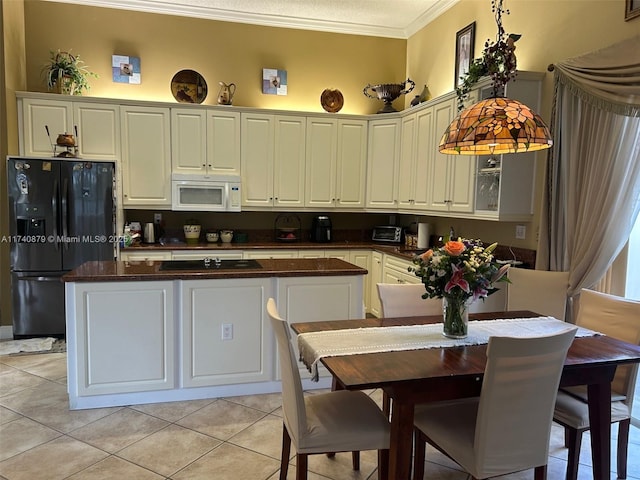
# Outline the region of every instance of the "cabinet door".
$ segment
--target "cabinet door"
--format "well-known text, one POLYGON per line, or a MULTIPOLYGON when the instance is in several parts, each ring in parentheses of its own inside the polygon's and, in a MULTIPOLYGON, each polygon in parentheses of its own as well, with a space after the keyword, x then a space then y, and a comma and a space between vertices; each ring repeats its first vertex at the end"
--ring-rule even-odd
POLYGON ((413 175, 413 198, 412 209, 424 211, 428 208, 429 200, 429 172, 430 160, 432 153, 437 150, 438 146, 439 137, 434 135, 433 120, 433 110, 428 108, 416 114, 416 139, 415 144, 416 148, 413 175))
POLYGON ((240 167, 240 114, 236 112, 222 112, 215 110, 208 110, 207 115, 207 168, 209 174, 240 175, 241 170, 240 167))
POLYGON ((175 357, 176 347, 176 331, 174 311, 174 290, 172 281, 151 281, 147 282, 76 283, 74 292, 77 348, 77 378, 70 384, 77 383, 78 396, 151 391, 172 389, 176 387, 175 357))
POLYGON ((262 114, 243 114, 241 116, 241 130, 242 134, 241 143, 242 207, 271 207, 273 203, 273 177, 274 155, 274 116, 262 114))
POLYGON ((307 118, 306 129, 306 167, 305 206, 309 207, 326 208, 334 207, 336 199, 335 189, 336 185, 337 137, 337 120, 331 119, 307 118))
POLYGON ((370 295, 371 289, 372 267, 372 255, 370 250, 351 250, 349 253, 349 262, 362 268, 367 269, 369 273, 364 277, 363 294, 363 300, 366 313, 370 312, 371 297, 370 295))
POLYGON ((20 149, 21 156, 52 157, 53 149, 58 133, 73 133, 73 111, 71 102, 52 100, 26 99, 22 100, 22 131, 20 149), (48 136, 45 126, 50 131, 48 136))
MULTIPOLYGON (((431 151, 429 175, 429 202, 428 209, 438 211, 448 211, 450 199, 450 187, 449 166, 450 156, 439 153, 437 143, 431 151)), ((438 138, 438 133, 442 135, 453 119, 454 108, 455 108, 454 100, 444 102, 434 105, 433 110, 433 126, 434 130, 430 138, 438 138)))
POLYGON ((474 207, 475 177, 476 156, 456 155, 450 159, 450 198, 449 211, 454 212, 472 212, 474 207))
POLYGON ((273 182, 274 206, 292 208, 304 207, 305 167, 306 118, 301 116, 277 116, 275 118, 275 141, 274 150, 275 154, 273 182))
POLYGON ((125 207, 137 207, 141 206, 158 207, 171 207, 171 191, 170 178, 171 166, 170 143, 170 113, 169 108, 121 106, 123 181, 123 203, 125 207))
POLYGON ((416 174, 415 170, 416 156, 416 126, 417 122, 415 114, 402 118, 401 126, 399 164, 398 181, 398 208, 411 209, 414 203, 415 183, 416 174))
POLYGON ((205 174, 207 166, 206 150, 207 146, 206 138, 207 132, 207 115, 205 109, 175 108, 171 108, 171 140, 172 162, 172 171, 177 173, 194 174, 205 174))
POLYGON ((389 119, 391 120, 379 120, 371 121, 369 125, 368 160, 367 191, 367 199, 366 204, 368 208, 382 208, 386 209, 397 208, 397 186, 400 120, 389 119))
POLYGON ((337 151, 337 174, 335 191, 336 197, 335 206, 339 208, 364 208, 365 202, 367 147, 367 121, 361 120, 338 120, 337 151))
POLYGON ((298 258, 298 250, 281 250, 277 249, 275 250, 256 250, 244 251, 243 256, 244 259, 263 259, 286 258, 298 258))
POLYGON ((117 161, 121 156, 120 137, 121 138, 120 126, 119 105, 111 105, 74 102, 73 108, 74 116, 74 124, 78 130, 79 157, 88 159, 117 161))
POLYGON ((148 251, 141 251, 137 252, 127 251, 120 251, 120 260, 125 261, 134 262, 151 261, 172 260, 172 255, 170 251, 162 251, 158 252, 148 251))
POLYGON ((250 278, 252 279, 190 280, 181 282, 182 312, 182 387, 196 387, 267 381, 273 379, 273 343, 265 306, 271 294, 271 278, 250 278))
POLYGON ((372 314, 379 318, 382 316, 381 302, 380 301, 377 289, 377 283, 382 283, 383 255, 379 252, 373 251, 371 255, 371 267, 369 275, 370 287, 370 300, 369 307, 372 314))

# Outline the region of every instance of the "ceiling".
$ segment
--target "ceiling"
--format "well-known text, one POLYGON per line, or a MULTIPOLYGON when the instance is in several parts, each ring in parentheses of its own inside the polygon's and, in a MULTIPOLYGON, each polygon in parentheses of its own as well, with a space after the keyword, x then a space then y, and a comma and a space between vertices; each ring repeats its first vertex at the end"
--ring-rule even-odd
POLYGON ((406 39, 443 13, 460 0, 48 0, 63 3, 71 3, 121 9, 260 25, 330 32, 406 39))

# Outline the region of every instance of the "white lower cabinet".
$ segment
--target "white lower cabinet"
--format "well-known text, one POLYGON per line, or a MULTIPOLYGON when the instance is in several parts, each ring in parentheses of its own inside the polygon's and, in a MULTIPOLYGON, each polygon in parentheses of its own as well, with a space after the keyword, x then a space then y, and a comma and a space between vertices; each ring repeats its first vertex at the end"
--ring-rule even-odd
MULTIPOLYGON (((277 299, 278 313, 290 323, 363 318, 363 275, 354 276, 300 277, 282 277, 277 279, 277 299)), ((309 378, 309 373, 305 366, 300 363, 299 368, 303 380, 309 378)), ((329 376, 328 370, 319 367, 320 376, 329 376)), ((298 352, 295 340, 293 344, 297 358, 298 352)), ((275 372, 280 372, 278 367, 275 372)))
POLYGON ((155 282, 67 283, 67 311, 71 310, 77 322, 69 322, 67 332, 70 397, 119 393, 159 391, 176 388, 175 354, 176 328, 174 313, 174 281, 155 281, 155 282))
POLYGON ((377 288, 377 283, 382 283, 383 259, 383 254, 374 250, 371 254, 371 267, 369 270, 368 281, 370 282, 369 289, 369 312, 378 318, 382 317, 382 310, 377 288))
POLYGON ((120 260, 132 262, 133 261, 153 261, 172 260, 172 253, 169 251, 140 251, 136 252, 128 251, 125 252, 121 251, 120 254, 120 260))
POLYGON ((247 279, 187 280, 181 282, 182 377, 182 387, 194 387, 268 381, 273 377, 272 351, 273 345, 265 305, 271 293, 271 278, 251 278, 247 279))
POLYGON ((235 251, 225 250, 196 250, 188 251, 180 250, 178 251, 173 251, 171 257, 172 260, 202 260, 206 258, 216 259, 214 258, 225 259, 238 260, 243 258, 243 252, 240 250, 235 251))
POLYGON ((273 250, 260 250, 244 251, 243 256, 244 259, 265 259, 288 258, 298 258, 298 250, 281 250, 275 249, 273 250))
POLYGON ((385 255, 383 265, 383 278, 382 283, 418 284, 421 283, 420 278, 416 276, 407 269, 414 264, 409 260, 405 260, 389 255, 385 255))

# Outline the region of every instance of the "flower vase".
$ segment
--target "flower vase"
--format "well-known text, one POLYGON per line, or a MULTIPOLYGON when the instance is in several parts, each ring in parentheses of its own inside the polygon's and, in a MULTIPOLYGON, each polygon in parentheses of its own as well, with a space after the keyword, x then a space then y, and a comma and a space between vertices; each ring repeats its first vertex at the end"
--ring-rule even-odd
POLYGON ((444 319, 443 334, 445 337, 458 339, 467 337, 468 327, 468 321, 469 307, 471 303, 470 299, 445 296, 443 299, 443 321, 444 319))

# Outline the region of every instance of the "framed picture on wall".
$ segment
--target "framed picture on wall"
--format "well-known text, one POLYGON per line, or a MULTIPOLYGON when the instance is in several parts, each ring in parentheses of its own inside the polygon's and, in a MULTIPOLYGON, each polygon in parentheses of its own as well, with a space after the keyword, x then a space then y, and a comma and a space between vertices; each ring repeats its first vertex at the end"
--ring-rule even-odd
POLYGON ((633 18, 640 16, 640 0, 626 0, 625 5, 625 22, 633 18))
MULTIPOLYGON (((454 88, 456 88, 462 83, 461 76, 467 73, 474 54, 475 32, 475 22, 472 23, 460 30, 456 34, 456 44, 455 67, 454 88)), ((639 2, 640 0, 633 0, 639 2)))

